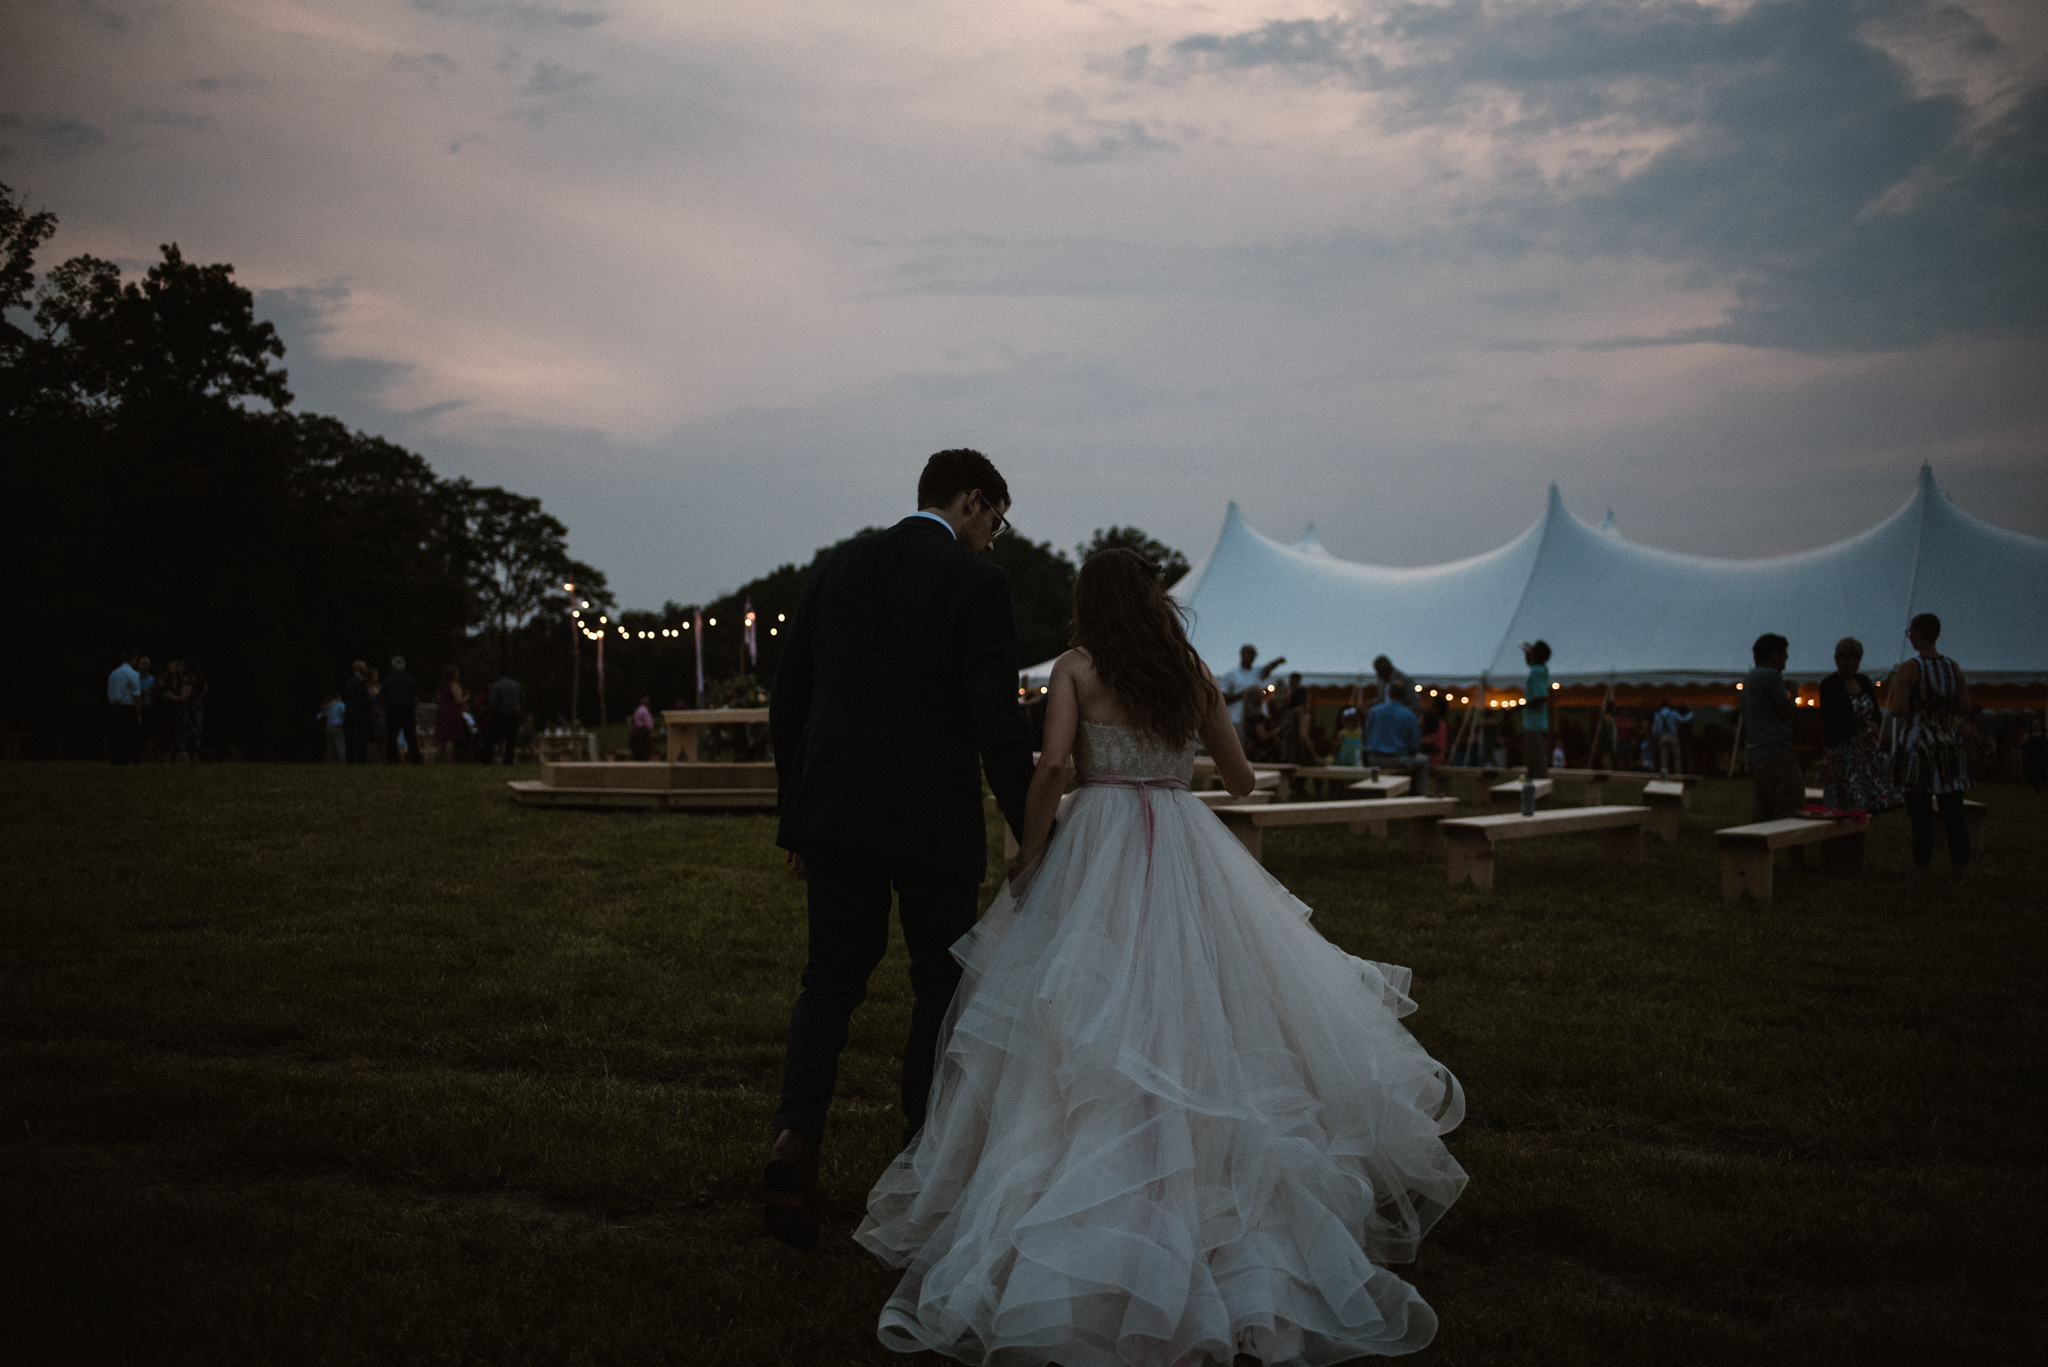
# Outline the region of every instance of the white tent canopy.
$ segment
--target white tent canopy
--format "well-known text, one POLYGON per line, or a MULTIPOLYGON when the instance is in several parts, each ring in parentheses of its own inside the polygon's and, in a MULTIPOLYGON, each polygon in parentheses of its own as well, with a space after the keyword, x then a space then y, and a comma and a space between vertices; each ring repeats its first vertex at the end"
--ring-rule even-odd
MULTIPOLYGON (((1907 652, 1903 631, 1911 615, 1932 610, 1945 624, 1940 646, 1977 682, 2048 680, 2048 542, 1994 527, 1958 510, 1923 466, 1915 495, 1895 514, 1863 534, 1809 552, 1756 560, 1724 560, 1669 552, 1628 542, 1608 520, 1596 530, 1567 511, 1553 485, 1543 517, 1513 541, 1487 554, 1435 567, 1395 568, 1346 561, 1329 554, 1311 528, 1292 546, 1257 533, 1231 503, 1214 550, 1173 591, 1190 613, 1192 643, 1215 671, 1234 668, 1241 643, 1257 643, 1264 659, 1280 653, 1311 684, 1346 684, 1371 678, 1372 657, 1383 653, 1421 682, 1464 684, 1485 675, 1512 686, 1526 671, 1517 643, 1542 638, 1553 647, 1552 678, 1558 682, 1703 682, 1736 679, 1750 667, 1750 643, 1773 630, 1791 639, 1789 673, 1812 678, 1833 671, 1833 645, 1845 635, 1864 641, 1866 670, 1882 671, 1907 652)), ((1050 661, 1026 671, 1027 680, 1043 683, 1050 661)))

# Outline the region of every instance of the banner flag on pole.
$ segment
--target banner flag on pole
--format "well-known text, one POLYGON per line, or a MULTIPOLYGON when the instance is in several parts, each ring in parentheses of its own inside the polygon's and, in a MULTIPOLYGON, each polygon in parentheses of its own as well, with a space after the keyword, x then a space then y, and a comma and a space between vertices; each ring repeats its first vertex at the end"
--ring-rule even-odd
POLYGON ((756 634, 756 615, 751 605, 750 595, 745 601, 744 618, 744 645, 750 665, 757 663, 756 634))
POLYGON ((704 621, 701 608, 694 608, 692 628, 695 641, 696 688, 697 707, 702 708, 704 701, 704 675, 703 652, 704 621))

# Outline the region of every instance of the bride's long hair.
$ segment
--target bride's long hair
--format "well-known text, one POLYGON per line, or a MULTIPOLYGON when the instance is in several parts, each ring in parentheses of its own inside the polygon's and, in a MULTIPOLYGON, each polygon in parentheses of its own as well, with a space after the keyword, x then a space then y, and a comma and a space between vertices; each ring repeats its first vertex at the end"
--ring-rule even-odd
POLYGON ((1073 592, 1074 619, 1070 644, 1087 651, 1097 675, 1116 693, 1137 724, 1170 744, 1182 744, 1196 737, 1219 695, 1186 637, 1181 608, 1167 596, 1155 565, 1133 550, 1115 547, 1090 556, 1081 567, 1073 592))

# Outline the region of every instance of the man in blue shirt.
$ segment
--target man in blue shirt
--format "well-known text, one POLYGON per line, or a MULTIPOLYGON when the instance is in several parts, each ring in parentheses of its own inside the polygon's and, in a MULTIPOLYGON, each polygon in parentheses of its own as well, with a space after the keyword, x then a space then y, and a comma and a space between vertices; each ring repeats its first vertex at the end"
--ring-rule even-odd
POLYGON ((316 713, 316 720, 323 723, 325 740, 324 755, 327 761, 338 764, 345 763, 347 757, 345 723, 346 710, 340 694, 330 694, 316 713))
POLYGON ((1655 741, 1657 768, 1664 773, 1681 773, 1683 761, 1681 742, 1681 726, 1690 719, 1690 712, 1682 712, 1666 699, 1653 717, 1651 730, 1655 741))
POLYGON ((1788 660, 1789 644, 1784 636, 1768 632, 1753 643, 1754 667, 1742 681, 1741 721, 1745 735, 1745 757, 1753 787, 1752 822, 1764 822, 1800 816, 1805 807, 1804 785, 1793 749, 1794 704, 1782 672, 1788 660))
POLYGON ((1415 714, 1407 704, 1407 688, 1395 682, 1389 686, 1386 698, 1368 711, 1364 733, 1364 764, 1411 775, 1411 796, 1428 795, 1429 757, 1420 753, 1420 730, 1415 714))
POLYGON ((114 766, 139 762, 142 737, 141 709, 143 694, 142 677, 136 666, 139 655, 131 650, 124 655, 123 660, 109 675, 107 689, 109 708, 109 759, 114 766))

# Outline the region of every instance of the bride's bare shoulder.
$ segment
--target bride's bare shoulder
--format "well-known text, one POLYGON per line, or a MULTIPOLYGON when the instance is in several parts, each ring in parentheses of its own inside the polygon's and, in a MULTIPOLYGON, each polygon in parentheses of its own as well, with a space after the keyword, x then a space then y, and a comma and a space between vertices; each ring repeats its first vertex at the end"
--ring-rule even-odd
POLYGON ((1073 678, 1077 683, 1083 680, 1093 681, 1097 677, 1092 660, 1087 651, 1078 646, 1067 650, 1055 659, 1052 672, 1073 678))

